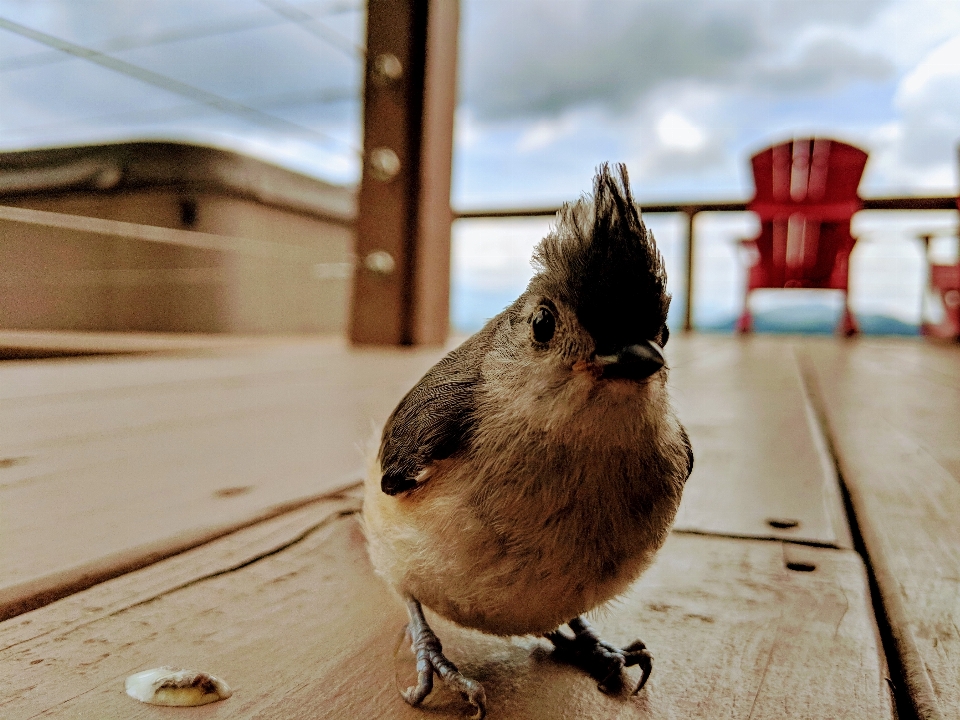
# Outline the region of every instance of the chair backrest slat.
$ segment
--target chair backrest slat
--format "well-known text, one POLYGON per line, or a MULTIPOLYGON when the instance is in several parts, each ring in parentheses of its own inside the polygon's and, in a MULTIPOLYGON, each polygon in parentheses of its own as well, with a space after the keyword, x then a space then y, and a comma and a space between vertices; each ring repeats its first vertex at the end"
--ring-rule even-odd
POLYGON ((748 207, 760 216, 762 230, 755 242, 760 255, 758 272, 753 273, 752 287, 838 287, 837 263, 843 263, 842 289, 846 288, 846 260, 853 243, 849 233, 851 217, 862 205, 857 189, 867 161, 867 153, 851 145, 824 138, 805 138, 778 144, 755 154, 751 161, 757 192, 748 207))

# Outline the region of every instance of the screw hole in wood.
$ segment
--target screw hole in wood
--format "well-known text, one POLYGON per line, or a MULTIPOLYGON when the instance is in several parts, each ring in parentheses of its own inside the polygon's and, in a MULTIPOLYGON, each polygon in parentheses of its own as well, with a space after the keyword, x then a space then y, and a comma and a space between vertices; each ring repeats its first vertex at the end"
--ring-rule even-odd
POLYGON ((767 524, 772 527, 778 529, 791 529, 799 527, 800 523, 798 520, 792 519, 773 518, 767 520, 767 524))
POLYGON ((216 490, 213 494, 217 497, 224 498, 233 497, 245 494, 253 490, 254 486, 239 486, 235 487, 227 487, 216 490))

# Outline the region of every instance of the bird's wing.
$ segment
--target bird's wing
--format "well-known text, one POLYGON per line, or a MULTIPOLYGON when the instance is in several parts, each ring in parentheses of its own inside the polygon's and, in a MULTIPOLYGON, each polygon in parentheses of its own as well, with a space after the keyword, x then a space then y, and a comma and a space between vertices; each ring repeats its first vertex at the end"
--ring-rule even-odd
POLYGON ((688 460, 688 465, 687 480, 692 472, 694 464, 694 456, 691 443, 688 435, 684 427, 681 424, 680 428, 681 434, 681 441, 685 447, 688 460))
POLYGON ((433 462, 453 455, 468 443, 474 426, 475 393, 480 379, 480 366, 492 333, 489 325, 437 363, 401 401, 388 420, 384 429, 379 455, 382 472, 381 489, 385 494, 394 495, 413 489, 422 480, 421 473, 433 462))

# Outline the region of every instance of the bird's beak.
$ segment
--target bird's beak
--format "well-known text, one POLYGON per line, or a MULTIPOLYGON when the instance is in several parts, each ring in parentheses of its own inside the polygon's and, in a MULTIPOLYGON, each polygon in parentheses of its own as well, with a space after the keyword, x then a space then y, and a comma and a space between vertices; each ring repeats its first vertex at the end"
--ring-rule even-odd
POLYGON ((646 379, 664 367, 665 361, 662 349, 657 343, 647 340, 625 347, 618 353, 614 355, 597 356, 596 360, 602 369, 602 378, 620 378, 636 380, 646 379))

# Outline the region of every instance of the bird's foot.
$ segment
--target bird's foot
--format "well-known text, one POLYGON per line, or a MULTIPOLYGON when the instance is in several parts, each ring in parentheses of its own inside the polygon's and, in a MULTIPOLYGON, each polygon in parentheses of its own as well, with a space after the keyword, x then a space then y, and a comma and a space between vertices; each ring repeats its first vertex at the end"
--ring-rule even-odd
POLYGON ((652 671, 652 656, 643 642, 638 640, 621 649, 614 646, 601 639, 586 621, 579 617, 567 623, 574 633, 573 639, 558 629, 544 636, 553 643, 557 657, 586 671, 597 681, 600 690, 606 692, 619 692, 623 686, 622 668, 637 665, 641 671, 641 676, 633 694, 639 693, 646 683, 652 671))
POLYGON ((453 663, 443 655, 441 642, 426 622, 420 603, 412 598, 408 598, 407 603, 410 620, 408 631, 411 642, 411 649, 416 656, 418 677, 416 685, 401 691, 404 700, 412 706, 417 707, 432 692, 434 672, 438 675, 444 683, 461 694, 475 709, 472 720, 482 720, 486 714, 484 689, 481 684, 462 675, 453 663))

